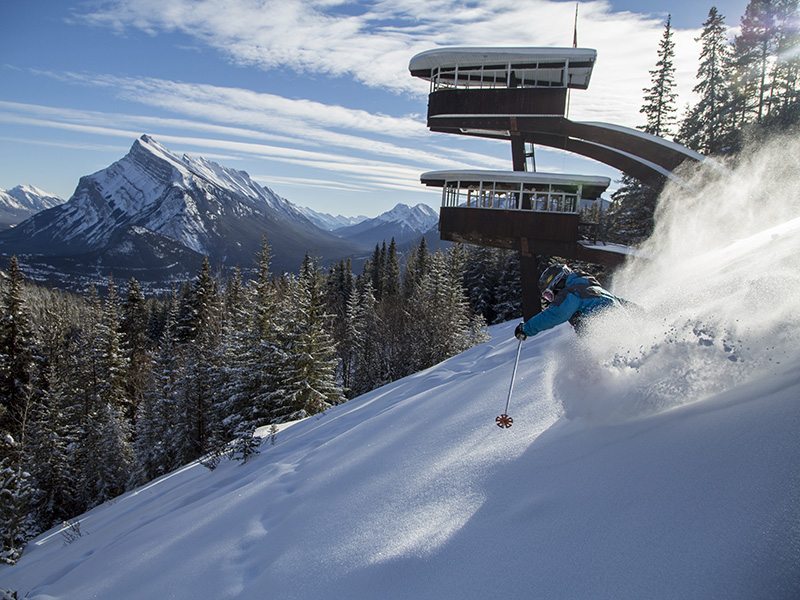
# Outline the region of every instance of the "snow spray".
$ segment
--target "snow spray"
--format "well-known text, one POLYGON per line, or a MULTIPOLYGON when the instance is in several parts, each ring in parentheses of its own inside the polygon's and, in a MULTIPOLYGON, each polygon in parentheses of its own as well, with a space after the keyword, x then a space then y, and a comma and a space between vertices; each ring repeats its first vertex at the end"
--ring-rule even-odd
POLYGON ((567 417, 625 419, 700 400, 745 382, 779 372, 783 365, 792 364, 800 353, 800 139, 787 137, 742 152, 737 164, 688 166, 679 173, 684 184, 668 183, 658 201, 653 235, 640 246, 640 256, 630 260, 613 276, 611 291, 646 308, 644 316, 619 311, 607 313, 589 322, 587 338, 576 341, 570 360, 560 362, 553 389, 562 402, 567 417), (586 396, 586 378, 593 382, 591 398, 586 396))

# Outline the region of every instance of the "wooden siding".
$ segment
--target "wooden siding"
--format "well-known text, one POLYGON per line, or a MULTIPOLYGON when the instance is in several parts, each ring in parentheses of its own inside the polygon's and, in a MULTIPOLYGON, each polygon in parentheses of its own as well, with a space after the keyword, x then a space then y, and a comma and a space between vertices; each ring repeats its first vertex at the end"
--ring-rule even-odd
POLYGON ((528 211, 468 208, 462 207, 441 207, 440 212, 439 228, 441 240, 516 250, 528 255, 539 254, 581 260, 614 266, 626 259, 624 255, 586 247, 578 243, 579 216, 575 214, 548 213, 528 211))
POLYGON ((428 119, 441 115, 490 115, 494 114, 507 115, 534 115, 539 114, 564 116, 566 101, 566 88, 499 88, 497 89, 452 89, 435 91, 429 95, 428 112, 428 119))

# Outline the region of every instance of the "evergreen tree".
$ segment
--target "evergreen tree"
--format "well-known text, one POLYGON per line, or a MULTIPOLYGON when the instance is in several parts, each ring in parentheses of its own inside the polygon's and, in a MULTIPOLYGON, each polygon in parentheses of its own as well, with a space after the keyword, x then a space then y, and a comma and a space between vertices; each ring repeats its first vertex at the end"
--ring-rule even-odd
POLYGON ((731 86, 731 48, 726 37, 726 29, 723 16, 718 12, 716 7, 712 7, 705 22, 700 37, 696 39, 701 43, 700 63, 696 74, 697 83, 693 90, 699 97, 697 104, 688 112, 681 126, 679 137, 680 141, 690 148, 707 155, 722 153, 730 148, 733 123, 731 112, 732 97, 731 86))
POLYGON ((126 419, 131 419, 133 414, 133 402, 128 393, 127 377, 129 364, 124 351, 124 343, 121 333, 120 307, 115 284, 113 278, 109 278, 107 295, 103 303, 102 313, 99 320, 98 337, 100 365, 100 376, 98 380, 98 392, 102 401, 115 407, 126 419))
POLYGON ((0 405, 4 410, 0 411, 0 436, 9 435, 17 442, 21 442, 24 436, 25 424, 30 407, 31 389, 30 385, 34 364, 34 352, 32 332, 27 308, 23 294, 23 277, 16 257, 12 257, 9 264, 8 276, 9 280, 5 288, 0 309, 0 405))
POLYGON ((348 304, 347 324, 348 328, 345 343, 349 351, 347 368, 348 376, 346 389, 351 398, 365 393, 387 382, 384 366, 383 340, 381 334, 385 330, 378 315, 377 301, 374 296, 370 278, 363 278, 360 285, 354 284, 348 304))
POLYGON ((670 136, 676 110, 675 103, 677 96, 675 89, 674 42, 672 38, 671 16, 668 16, 658 50, 656 68, 650 71, 651 81, 651 86, 644 89, 644 102, 640 112, 646 117, 646 124, 642 129, 647 133, 661 137, 670 136))
POLYGON ((412 337, 415 341, 413 369, 418 370, 431 366, 469 347, 472 333, 468 303, 462 286, 463 272, 456 273, 454 267, 459 262, 456 258, 450 260, 441 252, 436 252, 431 258, 430 267, 413 296, 409 308, 412 337))
POLYGON ((33 404, 28 441, 27 470, 31 475, 37 491, 34 498, 33 510, 39 528, 45 530, 79 513, 81 508, 77 502, 76 488, 78 475, 75 471, 71 458, 72 450, 79 442, 74 430, 74 421, 65 391, 66 387, 63 375, 56 364, 50 363, 45 380, 37 381, 37 387, 41 390, 33 404))
POLYGON ((382 332, 383 342, 383 360, 385 380, 394 380, 405 375, 401 359, 405 332, 405 318, 404 305, 401 290, 399 258, 395 241, 393 237, 386 252, 382 273, 382 297, 379 307, 379 315, 383 328, 382 332))
MULTIPOLYGON (((269 424, 273 417, 272 395, 277 386, 276 365, 281 362, 282 352, 279 346, 279 341, 284 333, 284 325, 286 317, 281 314, 282 308, 279 299, 286 296, 284 291, 279 291, 270 274, 270 248, 265 240, 258 258, 258 278, 255 283, 255 293, 250 304, 250 311, 256 318, 242 342, 245 347, 243 351, 245 360, 238 379, 236 391, 239 405, 238 412, 243 423, 249 424, 255 427, 269 424)), ((233 427, 242 428, 238 422, 233 427)))
POLYGON ((735 105, 738 115, 739 127, 751 121, 760 122, 767 113, 769 84, 768 79, 769 65, 775 39, 774 0, 750 0, 741 19, 740 32, 734 42, 734 59, 736 75, 735 88, 735 105))
POLYGON ((165 473, 181 464, 179 457, 183 447, 182 440, 175 434, 178 430, 178 408, 179 382, 182 378, 182 357, 179 351, 177 339, 178 302, 177 291, 173 290, 171 297, 167 303, 166 319, 154 360, 153 377, 137 413, 135 446, 136 468, 133 479, 134 483, 141 484, 165 473))
POLYGON ((214 406, 215 426, 211 433, 211 446, 221 448, 234 437, 241 434, 243 424, 251 437, 255 425, 252 421, 249 391, 250 383, 253 378, 249 372, 254 366, 249 363, 249 351, 254 340, 255 320, 250 318, 251 309, 248 296, 244 289, 238 267, 227 283, 224 298, 224 315, 221 339, 217 352, 220 368, 216 386, 214 406))
POLYGON ((293 316, 286 321, 287 325, 282 342, 285 353, 278 368, 280 387, 272 394, 275 410, 273 421, 278 422, 295 419, 315 414, 343 401, 342 391, 336 381, 337 360, 335 346, 332 338, 325 328, 326 317, 322 279, 318 269, 309 256, 305 257, 299 277, 291 286, 293 316))
POLYGON ((14 564, 20 556, 25 543, 32 533, 32 527, 30 513, 34 490, 29 481, 30 476, 22 467, 20 456, 21 449, 18 443, 11 439, 10 434, 0 439, 0 563, 14 564))
POLYGON ((256 324, 262 337, 269 340, 274 340, 276 333, 275 329, 276 324, 275 315, 277 309, 276 296, 270 272, 271 254, 271 248, 266 238, 264 238, 257 258, 258 268, 258 274, 255 284, 254 312, 257 322, 256 324))
POLYGON ((90 299, 93 314, 88 324, 87 351, 84 357, 85 386, 81 391, 83 398, 83 416, 78 451, 82 482, 81 490, 82 500, 87 508, 114 497, 127 489, 133 458, 130 421, 125 416, 132 406, 127 396, 125 383, 126 363, 122 352, 121 343, 118 300, 113 279, 109 279, 108 292, 105 300, 101 302, 93 290, 90 299))
POLYGON ((623 175, 621 179, 621 185, 612 195, 613 203, 608 212, 609 231, 608 236, 610 241, 625 244, 636 244, 648 238, 653 229, 653 219, 658 196, 662 187, 648 185, 629 175, 623 175))
POLYGON ((519 252, 501 250, 496 253, 495 269, 499 270, 499 275, 495 286, 494 299, 490 312, 494 315, 491 324, 501 323, 522 317, 522 309, 521 305, 522 291, 520 273, 519 252))
POLYGON ((182 318, 178 328, 179 339, 184 342, 183 351, 184 367, 180 384, 178 433, 181 444, 179 454, 184 463, 200 456, 208 450, 212 432, 215 428, 212 409, 215 386, 219 371, 217 348, 221 331, 220 315, 221 309, 216 280, 211 274, 209 261, 205 258, 201 269, 184 301, 181 311, 182 318))
POLYGON ((477 314, 483 315, 487 322, 495 323, 495 314, 494 309, 496 288, 499 274, 495 262, 496 249, 483 246, 470 246, 469 256, 464 273, 464 285, 471 308, 477 314))
MULTIPOLYGON (((614 203, 608 214, 609 230, 609 238, 613 241, 629 244, 639 242, 647 238, 652 231, 655 208, 662 186, 645 184, 632 176, 626 174, 622 176, 620 187, 612 195, 614 203)), ((675 93, 674 43, 672 39, 671 17, 668 17, 658 49, 656 67, 650 71, 651 86, 644 89, 644 102, 640 111, 646 118, 646 123, 639 128, 647 133, 661 137, 670 136, 674 122, 676 91, 675 93)))
POLYGON ((798 0, 775 0, 775 22, 776 26, 774 38, 775 54, 771 75, 771 82, 769 98, 769 114, 779 119, 787 117, 793 109, 797 112, 800 89, 800 15, 798 14, 799 4, 798 0))
POLYGON ((397 252, 397 246, 394 238, 392 238, 387 251, 386 259, 382 275, 383 296, 386 302, 394 305, 398 302, 400 294, 400 271, 399 258, 397 252))
POLYGON ((130 409, 126 416, 132 420, 150 384, 149 380, 151 376, 151 358, 149 331, 149 311, 140 285, 135 278, 130 278, 128 285, 128 291, 127 296, 122 306, 122 312, 120 328, 124 341, 125 358, 127 365, 127 371, 125 376, 126 386, 126 394, 130 402, 130 409))
POLYGON ((418 247, 412 250, 406 263, 406 268, 403 279, 403 294, 406 299, 411 297, 422 280, 428 272, 430 267, 430 255, 424 235, 421 239, 418 247))

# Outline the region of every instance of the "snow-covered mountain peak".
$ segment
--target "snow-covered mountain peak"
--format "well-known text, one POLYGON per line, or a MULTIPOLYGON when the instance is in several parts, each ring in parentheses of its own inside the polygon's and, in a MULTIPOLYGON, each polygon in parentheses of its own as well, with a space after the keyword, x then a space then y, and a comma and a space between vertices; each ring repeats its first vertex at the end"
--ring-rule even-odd
POLYGON ((8 208, 25 210, 36 212, 61 204, 64 200, 53 194, 31 185, 21 184, 0 194, 0 208, 8 208))
POLYGON ((161 249, 164 244, 190 258, 185 267, 192 268, 193 255, 206 255, 228 264, 248 264, 266 236, 276 254, 276 268, 291 270, 297 266, 308 251, 330 258, 350 255, 357 246, 318 229, 289 202, 253 180, 246 172, 225 167, 205 158, 174 153, 149 135, 143 135, 133 142, 127 154, 106 168, 81 178, 73 196, 63 205, 41 214, 4 219, 0 209, 0 227, 17 225, 0 237, 0 247, 15 253, 27 252, 41 256, 83 255, 87 253, 104 253, 117 246, 119 240, 145 230, 152 233, 147 239, 158 247, 151 254, 155 257, 164 255, 161 249))
POLYGON ((413 229, 424 231, 433 225, 438 219, 438 215, 434 209, 425 204, 418 204, 412 207, 402 203, 396 205, 394 208, 378 216, 377 219, 387 222, 404 223, 413 229))
POLYGON ((134 160, 146 165, 153 159, 164 162, 172 167, 175 171, 173 178, 174 183, 185 186, 210 184, 215 187, 275 208, 285 209, 286 201, 278 196, 270 189, 255 182, 247 172, 226 167, 204 157, 185 154, 179 156, 158 143, 153 137, 144 134, 134 144, 129 155, 134 160))
POLYGON ((400 203, 392 209, 373 218, 364 220, 354 225, 340 228, 336 230, 336 234, 344 238, 358 241, 371 247, 378 243, 392 239, 399 243, 405 243, 417 239, 435 226, 438 221, 438 215, 435 210, 424 204, 419 204, 413 207, 400 203))
POLYGON ((50 193, 31 185, 19 185, 6 191, 0 190, 0 229, 14 226, 35 214, 39 212, 62 204, 64 200, 50 193))

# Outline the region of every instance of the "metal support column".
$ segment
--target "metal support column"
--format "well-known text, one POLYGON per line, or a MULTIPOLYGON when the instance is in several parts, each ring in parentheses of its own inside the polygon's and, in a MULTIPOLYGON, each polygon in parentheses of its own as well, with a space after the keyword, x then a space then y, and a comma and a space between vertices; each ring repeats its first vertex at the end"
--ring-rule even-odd
POLYGON ((526 321, 542 310, 540 296, 538 288, 538 262, 537 257, 529 246, 527 237, 520 240, 519 262, 522 293, 522 309, 523 317, 526 321))

